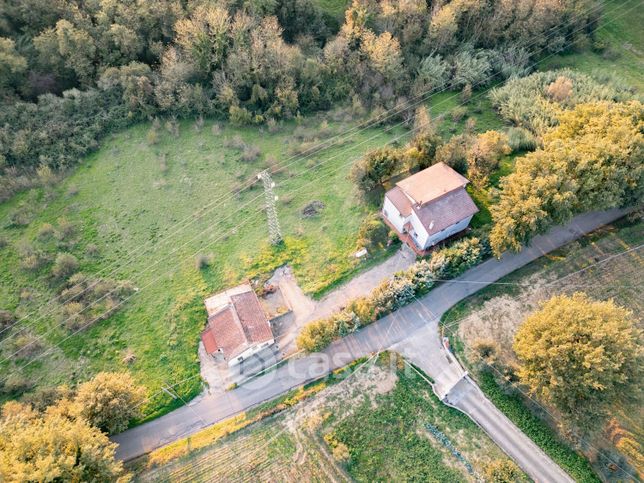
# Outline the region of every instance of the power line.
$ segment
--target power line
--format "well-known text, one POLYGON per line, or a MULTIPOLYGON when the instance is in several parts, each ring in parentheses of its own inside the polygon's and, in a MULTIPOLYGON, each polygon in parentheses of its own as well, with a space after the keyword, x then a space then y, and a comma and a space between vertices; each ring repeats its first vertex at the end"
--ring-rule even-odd
MULTIPOLYGON (((62 340, 64 341, 68 339, 72 336, 71 335, 75 335, 77 333, 81 330, 89 325, 89 323, 84 325, 78 330, 73 333, 69 336, 62 340)), ((404 134, 397 136, 391 141, 387 144, 394 142, 407 135, 407 133, 404 133, 404 134)), ((421 125, 411 130, 413 131, 422 129, 424 126, 421 125)), ((29 365, 33 362, 34 359, 33 359, 26 364, 20 367, 24 368, 29 365)), ((602 26, 595 29, 593 30, 595 31, 611 22, 605 22, 602 26)), ((473 98, 480 97, 484 93, 480 93, 474 96, 473 97, 473 98)), ((93 301, 89 306, 93 306, 97 301, 93 301)), ((107 294, 105 294, 103 298, 113 292, 114 291, 112 291, 107 294)), ((117 307, 123 304, 121 302, 117 304, 117 307)), ((620 9, 619 8, 616 8, 612 11, 616 11, 620 9)), ((148 284, 143 288, 147 287, 151 285, 151 284, 152 283, 148 284)), ((326 162, 331 161, 329 160, 335 158, 333 157, 328 160, 324 162, 326 162)), ((616 17, 611 20, 613 21, 615 20, 619 17, 616 17)), ((91 322, 97 321, 98 317, 92 321, 91 322)), ((546 56, 547 59, 549 57, 555 54, 551 54, 550 56, 546 56)), ((538 61, 541 62, 544 60, 543 58, 538 61)), ((63 321, 59 326, 63 324, 66 321, 63 321)), ((627 12, 633 9, 634 8, 630 8, 627 12)), ((459 94, 455 94, 452 98, 456 96, 459 94)), ((449 99, 446 99, 442 102, 445 102, 449 99)), ((378 136, 375 136, 370 139, 373 139, 378 136)), ((37 340, 42 338, 43 337, 38 337, 37 340)), ((8 359, 6 359, 0 362, 4 362, 8 359)), ((537 64, 538 62, 533 64, 533 66, 537 64)), ((363 141, 361 144, 368 141, 363 141)), ((24 348, 19 351, 18 352, 24 350, 24 348)), ((399 125, 404 123, 400 122, 399 125)), ((55 346, 56 348, 60 343, 55 346)), ((490 79, 493 76, 489 76, 490 79)), ((181 246, 185 246, 187 244, 185 244, 181 246)), ((132 297, 128 297, 126 300, 130 298, 132 297)), ((88 307, 86 307, 82 310, 84 310, 88 307)), ((31 345, 34 341, 28 345, 31 345)), ((158 278, 154 280, 158 280, 159 276, 158 278)), ((275 171, 279 171, 279 169, 275 171)), ((50 329, 50 331, 48 333, 52 331, 50 329)), ((147 271, 146 269, 144 272, 147 271)), ((46 353, 49 352, 48 350, 46 353)), ((625 12, 624 15, 626 14, 625 12)), ((581 30, 583 29, 578 29, 581 30)), ((342 167, 344 166, 339 166, 342 167)))
MULTIPOLYGON (((330 139, 338 138, 347 133, 356 130, 356 133, 366 130, 384 121, 385 120, 397 115, 414 106, 420 104, 435 94, 446 91, 449 87, 438 90, 430 89, 423 93, 421 100, 408 105, 391 109, 384 112, 398 111, 384 117, 384 113, 376 117, 376 119, 370 120, 363 124, 364 127, 360 128, 360 124, 357 126, 342 134, 338 134, 330 139)), ((0 330, 0 334, 9 329, 18 323, 36 314, 40 319, 53 311, 45 312, 40 309, 22 317, 12 324, 0 330)), ((305 152, 310 151, 302 160, 324 148, 329 146, 328 139, 306 150, 305 152)), ((198 218, 204 216, 207 211, 214 208, 215 203, 224 198, 224 194, 222 196, 207 205, 199 209, 197 212, 202 211, 198 218)), ((606 2, 598 2, 593 9, 589 9, 588 13, 596 9, 598 13, 606 2)), ((81 292, 84 293, 88 290, 90 290, 100 282, 100 280, 91 283, 81 292)), ((290 164, 276 168, 273 172, 274 174, 278 172, 282 171, 295 162, 293 160, 290 164)), ((552 30, 549 35, 554 35, 560 30, 566 28, 566 25, 562 25, 552 30)), ((255 180, 251 178, 251 179, 242 185, 242 190, 252 185, 255 180)), ((46 305, 50 305, 54 301, 62 297, 59 295, 48 301, 46 305)), ((153 243, 151 242, 146 242, 146 244, 140 246, 135 250, 128 255, 131 255, 137 252, 141 247, 153 243)), ((534 67, 545 59, 541 59, 537 62, 533 63, 530 67, 534 67)), ((183 229, 180 228, 168 236, 174 236, 174 234, 178 233, 183 229)), ((107 268, 101 270, 95 275, 101 275, 107 268)), ((594 31, 598 30, 610 22, 608 22, 603 25, 595 29, 594 31)), ((112 271, 108 276, 113 275, 118 268, 112 271)), ((485 79, 487 80, 491 79, 494 75, 490 75, 485 79)), ((452 99, 445 99, 444 101, 438 104, 444 103, 452 99)), ((361 143, 359 145, 370 140, 374 139, 374 136, 368 140, 361 143)), ((479 97, 481 94, 476 94, 473 98, 479 97)), ((293 156, 287 159, 294 159, 298 156, 293 156)), ((551 54, 545 57, 546 58, 553 56, 555 54, 551 54)), ((545 47, 537 51, 539 52, 545 50, 545 47)), ((176 226, 184 222, 182 221, 174 225, 176 226)), ((63 304, 71 300, 71 297, 63 303, 63 304)), ((610 12, 616 11, 620 8, 616 8, 610 12)), ((397 124, 398 125, 404 124, 405 121, 397 124)), ((189 223, 191 224, 197 219, 194 219, 189 223)), ((577 32, 583 30, 578 28, 577 32)), ((533 42, 532 45, 536 44, 538 42, 533 42)), ((191 217, 195 216, 197 214, 193 214, 191 217)), ((189 217, 183 221, 189 220, 189 217)), ((574 19, 571 17, 570 22, 574 19)), ((420 93, 417 97, 421 97, 420 93)), ((452 98, 456 96, 455 95, 450 97, 452 98)))

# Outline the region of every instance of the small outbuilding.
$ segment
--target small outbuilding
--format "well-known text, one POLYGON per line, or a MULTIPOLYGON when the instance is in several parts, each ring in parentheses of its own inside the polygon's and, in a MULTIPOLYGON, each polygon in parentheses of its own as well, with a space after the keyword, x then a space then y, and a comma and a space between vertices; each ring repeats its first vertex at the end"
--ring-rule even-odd
POLYGON ((473 216, 479 210, 465 189, 469 181, 450 167, 443 163, 438 163, 398 182, 395 187, 385 193, 382 215, 386 223, 397 232, 402 241, 406 243, 418 254, 424 254, 429 249, 447 238, 467 229, 473 216))
POLYGON ((256 353, 270 346, 275 342, 269 321, 263 309, 255 292, 249 284, 243 284, 212 296, 205 300, 205 304, 208 315, 207 327, 202 331, 201 338, 206 352, 216 358, 222 358, 231 366, 239 363, 256 353))

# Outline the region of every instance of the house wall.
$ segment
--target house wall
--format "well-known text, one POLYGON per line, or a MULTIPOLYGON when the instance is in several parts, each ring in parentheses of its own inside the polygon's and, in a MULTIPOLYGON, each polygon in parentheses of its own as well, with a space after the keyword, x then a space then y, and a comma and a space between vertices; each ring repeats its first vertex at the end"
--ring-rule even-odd
POLYGON ((410 221, 414 230, 410 234, 412 238, 415 242, 419 248, 424 249, 428 245, 426 245, 428 237, 429 236, 425 228, 418 217, 415 212, 412 212, 410 216, 410 221))
POLYGON ((428 248, 435 245, 445 239, 467 228, 473 216, 471 216, 464 219, 459 222, 454 224, 439 232, 426 239, 426 244, 421 248, 428 248))
POLYGON ((384 200, 382 213, 387 219, 398 231, 402 233, 404 224, 407 222, 407 218, 403 217, 398 210, 386 195, 384 200))
POLYGON ((272 339, 263 343, 255 345, 250 347, 233 359, 228 361, 228 367, 233 366, 238 364, 242 362, 250 357, 254 354, 272 345, 276 341, 272 339))

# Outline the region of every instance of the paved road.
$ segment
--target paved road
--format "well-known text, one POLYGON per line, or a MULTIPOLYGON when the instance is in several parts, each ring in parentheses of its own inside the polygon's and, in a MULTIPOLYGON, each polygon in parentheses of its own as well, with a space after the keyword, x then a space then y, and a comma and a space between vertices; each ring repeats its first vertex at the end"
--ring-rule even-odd
POLYGON ((504 452, 520 465, 525 472, 536 482, 574 482, 574 480, 557 465, 531 440, 522 432, 500 411, 485 396, 480 389, 468 376, 459 381, 449 394, 446 402, 467 414, 499 445, 504 452))
MULTIPOLYGON (((611 210, 578 216, 565 226, 555 228, 545 235, 536 237, 530 246, 519 253, 506 254, 499 260, 489 260, 470 270, 454 281, 442 284, 420 300, 341 340, 335 342, 323 352, 297 359, 235 390, 221 394, 201 396, 185 406, 157 419, 112 437, 118 443, 117 458, 129 460, 277 396, 308 381, 317 378, 358 358, 393 346, 414 334, 413 341, 421 337, 428 343, 419 347, 428 355, 429 364, 424 369, 436 382, 438 394, 448 392, 455 382, 455 362, 450 363, 440 345, 437 335, 437 322, 441 315, 456 303, 484 287, 486 282, 493 282, 543 255, 591 231, 624 215, 623 210, 611 210), (461 279, 480 283, 458 283, 461 279), (420 328, 429 331, 415 334, 420 328)), ((517 462, 523 467, 527 467, 518 456, 517 462)))

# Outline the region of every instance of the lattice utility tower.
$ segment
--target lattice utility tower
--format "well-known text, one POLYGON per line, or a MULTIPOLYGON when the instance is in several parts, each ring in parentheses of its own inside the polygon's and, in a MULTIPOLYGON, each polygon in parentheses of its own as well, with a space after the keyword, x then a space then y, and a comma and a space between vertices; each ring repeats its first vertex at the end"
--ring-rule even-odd
POLYGON ((269 171, 265 170, 258 174, 258 179, 261 179, 263 183, 265 194, 265 205, 268 222, 269 233, 269 237, 271 244, 276 245, 282 242, 282 237, 279 222, 277 215, 276 202, 278 198, 274 192, 275 183, 273 182, 269 171))

